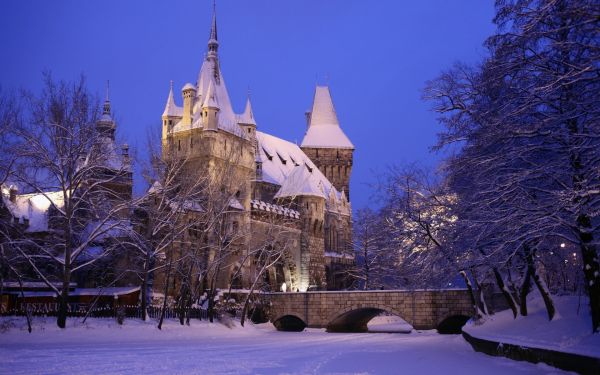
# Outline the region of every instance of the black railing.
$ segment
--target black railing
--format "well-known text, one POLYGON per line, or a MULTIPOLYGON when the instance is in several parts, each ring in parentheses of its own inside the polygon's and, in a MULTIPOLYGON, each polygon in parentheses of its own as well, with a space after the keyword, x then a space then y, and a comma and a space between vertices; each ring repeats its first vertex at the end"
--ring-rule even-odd
MULTIPOLYGON (((83 317, 87 316, 91 318, 116 318, 118 317, 142 319, 142 308, 138 305, 120 305, 115 307, 109 306, 97 306, 90 310, 88 305, 82 304, 68 304, 67 317, 83 317)), ((24 304, 17 308, 2 312, 2 316, 23 316, 27 315, 34 316, 45 316, 52 317, 58 315, 58 304, 33 304, 24 304)), ((191 308, 183 310, 173 307, 167 307, 164 312, 164 318, 169 319, 178 318, 182 315, 186 318, 204 320, 208 320, 208 310, 199 308, 191 308)), ((162 311, 162 307, 154 306, 147 307, 147 316, 152 319, 159 319, 162 311)))

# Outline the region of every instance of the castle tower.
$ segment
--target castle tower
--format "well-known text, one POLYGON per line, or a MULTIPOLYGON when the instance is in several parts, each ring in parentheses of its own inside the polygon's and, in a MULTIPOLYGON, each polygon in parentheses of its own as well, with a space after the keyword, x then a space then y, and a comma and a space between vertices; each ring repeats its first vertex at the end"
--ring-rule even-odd
POLYGON ((335 110, 328 86, 316 86, 312 109, 307 115, 307 131, 301 144, 301 148, 333 185, 339 191, 345 191, 348 201, 350 200, 350 190, 349 185, 353 160, 354 147, 341 128, 335 110))
POLYGON ((170 89, 164 111, 162 115, 162 138, 164 142, 167 139, 168 135, 172 130, 173 126, 181 117, 181 108, 177 107, 174 100, 173 87, 173 81, 170 81, 170 89))

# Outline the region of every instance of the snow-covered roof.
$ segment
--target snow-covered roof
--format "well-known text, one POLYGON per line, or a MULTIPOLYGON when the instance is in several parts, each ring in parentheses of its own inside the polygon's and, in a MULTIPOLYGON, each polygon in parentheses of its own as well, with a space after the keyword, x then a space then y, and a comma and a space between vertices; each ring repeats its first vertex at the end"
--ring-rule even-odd
POLYGON ((183 86, 182 91, 191 90, 196 90, 196 89, 194 85, 190 83, 187 83, 183 86))
POLYGON ((53 202, 60 210, 64 205, 64 198, 61 191, 47 192, 43 194, 39 193, 27 194, 20 194, 16 195, 15 202, 10 201, 10 192, 8 187, 2 186, 2 198, 6 207, 8 208, 12 216, 22 220, 23 218, 29 220, 29 225, 26 229, 26 232, 42 232, 48 230, 48 211, 53 202))
POLYGON ((239 200, 234 197, 231 197, 229 201, 229 207, 232 208, 239 210, 244 210, 244 206, 239 202, 239 200))
POLYGON ((317 86, 315 92, 312 109, 309 119, 309 125, 301 145, 305 147, 334 148, 341 148, 354 149, 353 145, 340 127, 329 89, 327 86, 317 86))
POLYGON ((208 87, 204 100, 202 107, 205 108, 219 108, 218 97, 216 96, 215 89, 215 85, 214 85, 212 80, 211 80, 208 87))
MULTIPOLYGON (((116 171, 124 171, 131 172, 131 165, 127 162, 123 156, 122 151, 118 147, 115 141, 109 137, 99 137, 98 144, 101 150, 100 158, 100 162, 106 167, 116 171)), ((122 147, 127 147, 127 145, 123 145, 122 147)))
POLYGON ((204 104, 210 87, 212 82, 213 94, 220 110, 218 118, 219 120, 218 126, 222 129, 228 131, 234 130, 238 128, 235 114, 232 107, 224 78, 218 63, 215 59, 205 59, 200 70, 197 83, 197 100, 199 100, 204 104))
POLYGON ((276 196, 277 198, 301 195, 311 195, 326 198, 332 190, 337 197, 341 197, 340 193, 335 189, 331 183, 313 163, 307 155, 295 144, 274 136, 258 131, 256 133, 258 153, 262 162, 262 180, 282 186, 276 196))
POLYGON ((312 173, 305 164, 293 168, 292 172, 288 175, 278 192, 276 193, 275 198, 303 196, 314 196, 323 198, 327 198, 325 194, 323 184, 313 175, 314 169, 312 173))
POLYGON ((253 112, 250 100, 250 98, 248 98, 246 102, 245 110, 242 114, 237 116, 237 122, 243 124, 256 125, 256 123, 253 112))
POLYGON ((170 89, 166 105, 163 113, 162 116, 168 116, 181 117, 183 114, 183 108, 176 105, 174 99, 172 80, 171 82, 170 89))

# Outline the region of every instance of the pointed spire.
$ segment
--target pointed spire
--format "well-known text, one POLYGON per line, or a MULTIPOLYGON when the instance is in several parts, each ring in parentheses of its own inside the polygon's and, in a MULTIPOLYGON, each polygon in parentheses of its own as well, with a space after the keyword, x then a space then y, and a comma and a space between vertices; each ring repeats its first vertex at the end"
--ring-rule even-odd
POLYGON ((211 26, 208 43, 208 51, 207 58, 216 60, 218 56, 218 45, 219 47, 217 31, 216 12, 216 2, 213 0, 213 12, 211 26))
POLYGON ((247 100, 244 113, 247 118, 253 121, 254 121, 254 117, 252 108, 251 104, 250 95, 249 97, 248 95, 247 100))
POLYGON ((213 0, 213 14, 211 27, 210 38, 208 39, 218 40, 217 35, 216 13, 216 0, 213 0))
POLYGON ((239 122, 243 124, 256 125, 256 121, 255 121, 253 112, 249 92, 248 95, 245 108, 245 109, 243 113, 239 118, 239 122))
POLYGON ((174 99, 173 85, 173 81, 171 79, 170 84, 170 88, 166 105, 162 116, 170 116, 177 115, 176 105, 174 99))
POLYGON ((103 107, 103 115, 109 115, 109 117, 111 113, 111 109, 109 97, 109 80, 107 80, 106 83, 106 94, 105 101, 103 107))

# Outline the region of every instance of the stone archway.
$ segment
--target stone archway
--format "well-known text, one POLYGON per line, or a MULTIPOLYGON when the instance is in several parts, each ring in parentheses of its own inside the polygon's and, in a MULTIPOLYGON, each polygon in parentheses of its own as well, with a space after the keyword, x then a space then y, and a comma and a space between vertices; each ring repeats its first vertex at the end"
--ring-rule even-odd
POLYGON ((351 307, 340 313, 339 313, 329 321, 326 328, 328 332, 368 332, 368 322, 382 313, 387 313, 404 319, 399 313, 384 307, 379 306, 375 307, 351 307))
POLYGON ((462 332, 462 328, 467 322, 471 317, 465 314, 457 314, 451 315, 446 317, 439 322, 438 323, 436 328, 439 334, 459 334, 462 332))
POLYGON ((273 324, 278 331, 283 331, 300 332, 304 330, 307 326, 305 322, 297 316, 292 314, 285 314, 273 321, 273 324))

